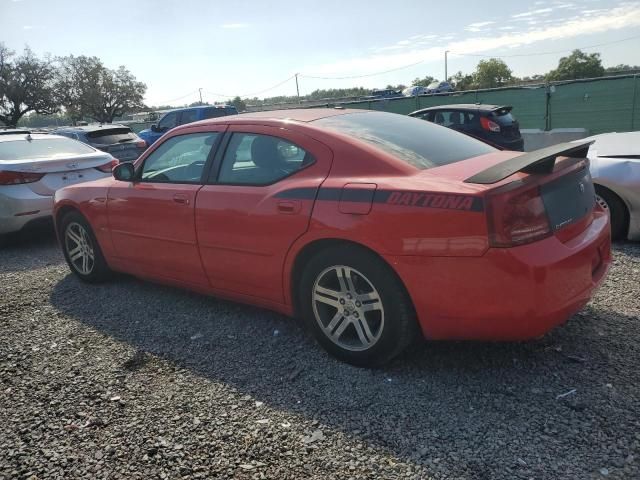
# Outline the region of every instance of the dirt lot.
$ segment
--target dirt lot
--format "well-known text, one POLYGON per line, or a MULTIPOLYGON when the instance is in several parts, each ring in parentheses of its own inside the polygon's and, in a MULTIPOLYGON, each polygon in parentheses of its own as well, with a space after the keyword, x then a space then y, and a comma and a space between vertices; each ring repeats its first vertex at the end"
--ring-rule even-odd
POLYGON ((640 328, 640 245, 616 246, 615 263, 608 279, 592 303, 565 326, 536 342, 503 344, 475 343, 427 343, 383 370, 362 370, 332 360, 304 334, 294 321, 269 312, 123 277, 103 286, 86 286, 71 276, 49 231, 42 231, 18 240, 0 252, 0 478, 294 478, 394 478, 537 479, 640 478, 640 328))

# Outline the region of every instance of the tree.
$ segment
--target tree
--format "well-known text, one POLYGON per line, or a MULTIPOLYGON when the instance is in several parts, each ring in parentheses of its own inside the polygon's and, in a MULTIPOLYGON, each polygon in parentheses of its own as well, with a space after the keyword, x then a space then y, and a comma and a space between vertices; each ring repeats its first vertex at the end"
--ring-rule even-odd
POLYGON ((557 80, 568 80, 584 78, 591 78, 603 76, 605 71, 601 61, 599 53, 587 54, 576 48, 568 57, 562 57, 559 62, 558 67, 547 74, 547 79, 552 81, 557 80))
POLYGON ((436 80, 434 77, 428 75, 423 78, 419 78, 419 77, 415 78, 411 83, 412 86, 423 86, 425 87, 432 83, 436 80))
POLYGON ((236 96, 231 102, 232 105, 235 106, 238 112, 242 112, 246 110, 247 107, 245 102, 238 96, 236 96))
POLYGON ((30 112, 35 112, 41 114, 50 114, 56 112, 58 108, 54 87, 54 68, 50 58, 38 59, 27 46, 20 57, 14 58, 14 53, 6 48, 4 44, 0 44, 0 121, 6 125, 15 126, 24 115, 30 112))
POLYGON ((103 123, 111 123, 115 117, 120 117, 129 112, 133 112, 145 109, 143 98, 146 91, 146 85, 139 81, 122 65, 117 70, 107 69, 97 57, 70 56, 59 59, 60 64, 56 86, 60 94, 60 102, 65 108, 68 114, 76 120, 86 116, 103 123))
POLYGON ((513 81, 512 72, 503 60, 492 58, 487 60, 482 60, 479 62, 473 75, 474 83, 477 88, 494 88, 503 86, 513 81))
POLYGON ((467 90, 475 88, 473 75, 469 74, 463 74, 462 71, 458 71, 454 76, 450 77, 450 81, 454 84, 456 90, 460 91, 461 90, 467 90))

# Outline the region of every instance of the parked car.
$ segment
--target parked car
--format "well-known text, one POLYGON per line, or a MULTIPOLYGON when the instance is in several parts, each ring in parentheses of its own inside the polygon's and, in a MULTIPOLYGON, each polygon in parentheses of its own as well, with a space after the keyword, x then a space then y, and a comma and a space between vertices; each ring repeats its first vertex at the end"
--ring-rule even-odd
POLYGON ((518 340, 539 337, 583 307, 604 278, 611 261, 608 215, 596 203, 585 155, 589 145, 570 143, 525 154, 499 150, 468 136, 412 117, 383 112, 341 109, 303 109, 253 113, 201 122, 195 127, 177 127, 135 162, 117 165, 113 179, 68 187, 55 193, 55 217, 60 243, 71 270, 85 282, 107 280, 110 271, 119 271, 300 316, 321 344, 337 358, 358 365, 378 365, 396 356, 419 335, 432 339, 518 340))
POLYGON ((31 131, 27 129, 23 129, 7 127, 0 127, 0 135, 4 135, 23 134, 27 134, 31 133, 31 131))
POLYGON ((405 88, 402 92, 402 94, 407 97, 422 95, 426 94, 427 92, 427 88, 423 86, 412 86, 405 88))
POLYGON ((20 230, 29 223, 51 218, 54 191, 67 185, 99 179, 110 176, 112 167, 118 162, 109 154, 95 149, 80 142, 61 136, 46 134, 14 134, 0 136, 0 234, 6 234, 20 230))
POLYGON ((219 105, 215 106, 201 106, 172 110, 164 114, 160 119, 157 124, 152 125, 151 128, 140 131, 138 135, 150 146, 166 132, 180 125, 191 123, 202 120, 238 114, 236 107, 232 105, 219 105))
POLYGON ((384 89, 380 90, 373 90, 369 98, 376 99, 391 98, 395 98, 403 95, 402 94, 402 93, 393 89, 384 89))
POLYGON ((610 133, 597 135, 584 139, 593 141, 588 153, 591 164, 590 168, 595 186, 596 198, 599 204, 610 213, 611 221, 611 232, 613 240, 640 240, 640 131, 621 133, 610 133))
POLYGON ((502 149, 520 151, 524 151, 524 142, 519 128, 519 124, 512 114, 512 106, 485 105, 481 104, 452 104, 427 108, 412 112, 408 115, 447 127, 476 138, 489 144, 502 149))
POLYGON ((448 82, 444 81, 442 82, 438 81, 434 81, 426 87, 426 92, 424 93, 431 94, 446 93, 450 93, 454 91, 454 87, 448 82))
POLYGON ((139 157, 146 149, 146 142, 133 132, 130 127, 118 124, 94 124, 96 125, 62 127, 55 130, 55 134, 65 136, 82 142, 95 148, 109 153, 114 157, 121 161, 132 161, 139 157))

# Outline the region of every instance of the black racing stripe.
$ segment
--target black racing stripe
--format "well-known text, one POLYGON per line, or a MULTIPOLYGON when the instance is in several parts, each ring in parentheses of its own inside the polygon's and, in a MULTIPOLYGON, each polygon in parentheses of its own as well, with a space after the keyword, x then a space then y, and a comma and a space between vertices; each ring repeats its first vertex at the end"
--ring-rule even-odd
POLYGON ((393 190, 375 190, 356 188, 338 188, 334 187, 322 188, 317 193, 317 188, 311 187, 304 187, 285 190, 276 194, 276 198, 281 198, 303 200, 313 200, 317 196, 318 201, 342 201, 362 203, 380 203, 400 206, 458 210, 480 212, 484 211, 484 203, 482 198, 469 195, 460 195, 436 192, 393 190))

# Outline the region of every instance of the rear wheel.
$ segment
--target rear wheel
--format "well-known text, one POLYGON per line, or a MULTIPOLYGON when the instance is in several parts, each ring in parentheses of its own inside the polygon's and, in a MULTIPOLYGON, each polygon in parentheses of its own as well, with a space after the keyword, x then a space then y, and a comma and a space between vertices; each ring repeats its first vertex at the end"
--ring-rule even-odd
POLYGON ((416 337, 418 330, 413 307, 406 291, 394 272, 376 255, 358 247, 343 246, 321 251, 309 261, 302 276, 299 301, 303 319, 318 341, 327 351, 340 360, 359 366, 377 366, 386 363, 403 351, 416 337))
POLYGON ((598 185, 595 186, 596 194, 596 200, 599 205, 609 213, 611 226, 611 232, 612 240, 616 241, 623 240, 626 236, 628 224, 627 223, 627 211, 624 203, 616 194, 605 188, 598 185))
POLYGON ((103 256, 99 245, 89 224, 83 216, 77 212, 72 212, 65 215, 62 220, 60 228, 60 237, 64 255, 67 262, 70 268, 81 280, 91 283, 96 283, 104 281, 110 276, 111 272, 106 263, 103 256))

